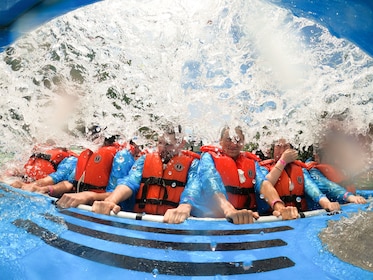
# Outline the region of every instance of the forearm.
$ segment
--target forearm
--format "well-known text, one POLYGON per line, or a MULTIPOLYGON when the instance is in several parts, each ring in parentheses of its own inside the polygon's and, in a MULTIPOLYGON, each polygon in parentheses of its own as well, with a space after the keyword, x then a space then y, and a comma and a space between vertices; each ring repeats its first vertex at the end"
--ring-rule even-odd
POLYGON ((133 192, 132 191, 128 186, 124 185, 118 185, 113 192, 108 195, 104 200, 110 202, 114 202, 112 203, 118 204, 123 201, 127 199, 131 196, 133 192))
POLYGON ((67 181, 63 181, 59 183, 54 185, 53 184, 53 183, 49 185, 43 187, 43 191, 44 193, 48 193, 51 196, 56 197, 60 197, 65 193, 71 192, 73 188, 73 184, 67 181))
POLYGON ((283 206, 284 206, 284 204, 280 202, 282 201, 277 191, 269 181, 265 180, 262 184, 260 190, 260 194, 264 197, 265 201, 269 204, 269 206, 275 210, 279 210, 276 208, 283 206))
POLYGON ((223 193, 215 193, 213 196, 214 201, 216 206, 217 206, 216 208, 219 213, 214 213, 219 217, 225 217, 231 212, 235 210, 235 209, 232 204, 228 201, 223 193))
POLYGON ((271 184, 274 185, 276 184, 282 173, 284 169, 285 165, 284 165, 278 161, 272 169, 266 176, 266 177, 271 184))
POLYGON ((43 187, 49 185, 53 185, 56 183, 53 180, 53 178, 49 176, 46 177, 38 180, 32 183, 39 187, 43 187))

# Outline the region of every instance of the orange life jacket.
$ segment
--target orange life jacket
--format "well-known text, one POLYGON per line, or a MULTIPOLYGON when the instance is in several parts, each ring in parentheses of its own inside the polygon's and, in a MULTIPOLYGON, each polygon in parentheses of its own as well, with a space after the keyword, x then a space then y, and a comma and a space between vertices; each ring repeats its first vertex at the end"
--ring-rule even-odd
POLYGON ((309 170, 313 168, 315 168, 319 170, 326 178, 335 183, 343 187, 348 191, 355 194, 356 192, 356 188, 352 182, 339 170, 328 164, 322 164, 315 162, 309 162, 311 163, 307 163, 307 169, 309 170))
POLYGON ((75 188, 76 192, 87 191, 89 190, 100 193, 105 192, 106 188, 108 184, 111 170, 112 166, 112 162, 116 153, 120 149, 116 144, 111 146, 105 146, 101 147, 95 152, 89 149, 82 151, 78 159, 76 168, 75 179, 73 183, 75 188))
POLYGON ((73 152, 66 149, 67 148, 63 148, 57 147, 59 148, 54 148, 46 151, 42 153, 35 153, 32 155, 24 166, 25 174, 25 180, 29 182, 41 179, 56 171, 59 163, 65 158, 71 156, 79 156, 73 152))
POLYGON ((142 174, 142 178, 140 188, 136 196, 136 203, 133 212, 164 215, 168 209, 175 208, 179 205, 181 195, 185 187, 187 180, 188 172, 193 160, 201 156, 190 151, 182 151, 182 153, 172 158, 167 164, 165 169, 163 169, 163 164, 160 155, 157 153, 150 153, 146 155, 142 174))
MULTIPOLYGON (((306 211, 308 207, 305 197, 304 184, 304 177, 302 168, 304 168, 307 166, 302 162, 297 160, 291 163, 288 163, 282 172, 277 182, 274 186, 278 193, 281 199, 285 204, 287 206, 293 206, 297 207, 301 211, 306 211)), ((276 163, 273 159, 260 161, 260 165, 266 167, 270 171, 273 169, 276 163)))
POLYGON ((247 209, 256 210, 257 207, 254 189, 256 173, 255 165, 255 161, 258 161, 258 157, 250 152, 241 152, 237 159, 235 160, 228 156, 226 156, 220 148, 213 146, 203 146, 199 149, 203 152, 207 152, 211 154, 217 170, 221 177, 227 192, 229 202, 237 209, 247 209), (239 172, 243 172, 240 175, 239 172))

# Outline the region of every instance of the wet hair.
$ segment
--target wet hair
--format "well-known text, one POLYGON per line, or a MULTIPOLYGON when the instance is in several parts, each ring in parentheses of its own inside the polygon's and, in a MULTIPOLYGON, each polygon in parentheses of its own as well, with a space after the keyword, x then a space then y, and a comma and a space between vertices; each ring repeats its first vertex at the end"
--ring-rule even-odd
MULTIPOLYGON (((226 131, 231 129, 230 128, 228 125, 225 125, 221 131, 220 138, 220 140, 222 140, 226 131)), ((244 136, 245 137, 241 126, 236 126, 235 129, 236 133, 237 131, 243 136, 243 140, 244 140, 244 136)))

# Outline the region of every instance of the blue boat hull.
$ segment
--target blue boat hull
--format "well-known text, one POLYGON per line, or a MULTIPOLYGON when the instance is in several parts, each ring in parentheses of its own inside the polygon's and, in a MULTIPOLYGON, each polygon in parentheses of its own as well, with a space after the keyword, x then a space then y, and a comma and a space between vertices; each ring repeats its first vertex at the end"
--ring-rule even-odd
MULTIPOLYGON (((58 210, 52 206, 53 210, 37 214, 42 218, 16 217, 10 221, 15 230, 27 235, 24 241, 4 241, 16 243, 27 244, 28 240, 36 240, 34 246, 27 251, 17 256, 8 270, 1 269, 6 280, 21 276, 25 279, 75 279, 79 278, 90 279, 116 279, 120 277, 126 279, 190 279, 278 279, 302 275, 302 279, 372 279, 373 273, 342 261, 324 249, 318 237, 319 232, 327 226, 328 221, 340 219, 348 214, 367 209, 369 205, 345 205, 341 214, 333 215, 321 215, 290 221, 265 222, 246 225, 234 225, 223 220, 205 220, 191 219, 180 225, 171 225, 157 222, 143 221, 96 214, 82 209, 72 209, 58 210), (48 223, 64 227, 61 233, 56 234, 54 229, 48 223)), ((9 196, 31 197, 35 199, 36 195, 23 192, 1 184, 1 201, 9 196)), ((50 199, 40 195, 44 201, 50 199)))

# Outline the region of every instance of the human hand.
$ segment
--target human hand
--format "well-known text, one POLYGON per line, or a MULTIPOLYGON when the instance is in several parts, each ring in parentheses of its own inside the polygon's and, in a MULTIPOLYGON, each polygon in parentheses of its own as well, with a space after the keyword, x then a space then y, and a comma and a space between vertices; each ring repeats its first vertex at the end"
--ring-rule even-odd
POLYGON ((89 204, 90 200, 90 193, 88 192, 82 192, 78 193, 66 193, 56 202, 57 206, 64 208, 75 207, 76 207, 81 204, 89 204))
POLYGON ((226 213, 226 216, 227 220, 235 224, 242 224, 253 223, 254 221, 254 219, 258 219, 259 218, 259 214, 250 210, 244 209, 240 210, 232 209, 232 210, 226 213))
POLYGON ((364 197, 357 195, 350 195, 347 199, 348 202, 353 203, 359 204, 363 204, 367 203, 366 199, 364 197))
POLYGON ((120 206, 110 201, 95 201, 92 206, 92 210, 93 212, 103 214, 110 215, 110 212, 113 211, 116 215, 120 210, 120 206))
POLYGON ((291 206, 287 206, 273 211, 273 215, 277 217, 281 216, 283 220, 288 220, 297 219, 299 215, 298 210, 296 207, 291 206))
POLYGON ((21 187, 21 189, 26 191, 35 192, 41 191, 39 186, 38 186, 34 183, 31 183, 27 184, 23 184, 21 187))
POLYGON ((189 204, 181 204, 176 208, 167 210, 164 216, 164 220, 162 220, 166 223, 177 224, 184 222, 190 215, 191 209, 191 205, 189 204))
POLYGON ((340 210, 340 204, 337 202, 333 202, 329 201, 329 199, 325 197, 324 197, 320 199, 319 203, 322 208, 329 212, 338 211, 340 210))
POLYGON ((287 163, 287 164, 292 162, 296 160, 298 156, 298 152, 296 150, 292 149, 289 149, 285 150, 282 154, 280 159, 281 159, 287 163))

